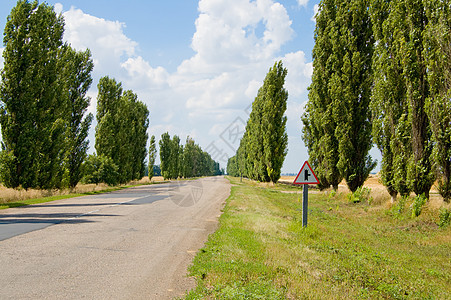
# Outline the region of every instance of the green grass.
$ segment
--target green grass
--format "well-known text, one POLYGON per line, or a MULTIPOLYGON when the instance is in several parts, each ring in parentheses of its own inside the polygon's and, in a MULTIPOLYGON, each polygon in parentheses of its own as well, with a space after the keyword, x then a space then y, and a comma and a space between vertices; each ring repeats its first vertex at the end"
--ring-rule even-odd
POLYGON ((344 194, 328 195, 321 193, 309 194, 309 223, 307 228, 302 227, 302 205, 299 194, 281 193, 285 188, 279 185, 263 187, 248 182, 240 183, 239 179, 232 178, 232 191, 220 220, 220 228, 209 239, 204 248, 199 251, 188 272, 197 279, 197 287, 186 295, 187 299, 451 299, 451 225, 443 228, 438 227, 438 212, 426 206, 419 217, 413 219, 409 204, 405 203, 400 213, 399 207, 373 206, 367 202, 351 203, 344 194))

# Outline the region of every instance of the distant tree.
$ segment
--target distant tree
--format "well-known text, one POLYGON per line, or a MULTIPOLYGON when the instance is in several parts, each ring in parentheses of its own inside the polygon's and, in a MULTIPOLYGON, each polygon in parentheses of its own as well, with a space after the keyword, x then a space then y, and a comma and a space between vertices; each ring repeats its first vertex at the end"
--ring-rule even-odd
POLYGON ((237 166, 237 159, 236 155, 231 157, 230 157, 227 164, 227 174, 231 176, 238 177, 240 176, 237 166))
POLYGON ((198 150, 197 152, 198 145, 196 145, 193 139, 189 137, 187 137, 183 152, 183 177, 188 178, 196 176, 198 172, 198 167, 199 159, 198 150))
POLYGON ((2 80, 0 90, 1 99, 0 120, 3 141, 2 148, 4 152, 1 157, 7 159, 2 166, 3 172, 2 177, 6 185, 10 187, 39 188, 61 187, 64 170, 65 139, 66 115, 68 106, 64 101, 64 97, 60 97, 61 87, 58 81, 58 62, 64 29, 64 21, 61 15, 57 16, 52 7, 46 4, 38 4, 38 1, 29 2, 24 0, 19 0, 8 17, 5 28, 3 41, 5 48, 3 52, 4 62, 4 67, 1 72, 2 80))
POLYGON ((161 171, 161 169, 159 165, 155 165, 153 169, 153 172, 154 176, 162 176, 161 171))
POLYGON ((170 169, 171 165, 170 161, 171 159, 171 149, 172 151, 171 144, 172 142, 170 136, 168 132, 164 133, 163 133, 159 142, 160 154, 160 161, 161 173, 164 179, 172 179, 170 169))
POLYGON ((149 157, 148 172, 149 180, 151 180, 154 175, 154 171, 156 156, 157 152, 156 145, 155 137, 156 136, 152 135, 150 140, 149 153, 149 157))
POLYGON ((81 165, 85 159, 89 143, 87 139, 88 133, 93 117, 92 113, 86 114, 91 99, 86 94, 92 82, 91 73, 94 67, 90 51, 78 52, 66 45, 62 48, 60 62, 62 65, 59 75, 61 76, 60 82, 64 87, 64 95, 67 95, 67 99, 69 107, 67 118, 68 126, 66 134, 66 139, 67 147, 66 151, 67 179, 69 187, 74 188, 82 177, 81 165))
POLYGON ((182 149, 180 143, 180 138, 176 135, 173 136, 170 146, 171 148, 171 154, 169 164, 170 177, 176 179, 180 176, 180 159, 182 151, 182 149))

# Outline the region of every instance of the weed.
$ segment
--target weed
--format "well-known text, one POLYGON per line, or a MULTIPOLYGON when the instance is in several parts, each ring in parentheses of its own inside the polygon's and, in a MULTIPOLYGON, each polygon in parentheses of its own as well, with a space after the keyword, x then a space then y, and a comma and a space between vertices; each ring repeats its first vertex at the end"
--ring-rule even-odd
POLYGON ((427 200, 426 196, 423 194, 415 197, 413 202, 411 206, 412 212, 412 217, 417 217, 421 214, 423 207, 427 200))
POLYGON ((444 227, 448 226, 451 222, 451 210, 445 208, 441 208, 440 210, 439 217, 439 221, 438 226, 443 228, 444 227))
POLYGON ((366 202, 370 205, 373 200, 374 199, 370 196, 371 192, 371 189, 366 187, 360 187, 353 193, 349 193, 347 197, 348 197, 348 201, 354 203, 366 202))

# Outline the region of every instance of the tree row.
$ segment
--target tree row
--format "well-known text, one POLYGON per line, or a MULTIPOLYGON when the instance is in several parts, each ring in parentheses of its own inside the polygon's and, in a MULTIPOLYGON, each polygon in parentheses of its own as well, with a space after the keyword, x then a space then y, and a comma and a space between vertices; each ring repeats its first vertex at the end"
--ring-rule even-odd
MULTIPOLYGON (((187 137, 185 145, 180 144, 180 138, 175 134, 171 139, 169 133, 163 133, 159 142, 160 149, 161 173, 164 179, 191 178, 193 177, 222 175, 224 173, 220 168, 219 163, 215 162, 207 152, 203 151, 199 145, 195 144, 195 142, 192 138, 187 137)), ((153 149, 152 142, 151 143, 151 149, 153 149)), ((148 164, 150 169, 152 164, 148 164)))
POLYGON ((98 155, 91 155, 85 162, 88 145, 87 138, 93 115, 87 112, 90 101, 87 92, 92 82, 91 73, 94 67, 90 51, 76 51, 62 41, 64 30, 64 21, 62 16, 55 13, 52 6, 20 0, 8 16, 4 32, 4 66, 1 72, 0 99, 0 121, 2 136, 2 148, 0 154, 0 180, 7 187, 39 188, 43 189, 73 187, 84 177, 87 182, 106 182, 110 184, 122 183, 143 177, 145 165, 148 121, 148 109, 131 90, 123 92, 121 84, 107 77, 101 78, 98 85, 96 138, 95 147, 98 155))
POLYGON ((383 0, 324 0, 320 3, 316 21, 312 84, 309 88, 309 100, 303 118, 303 138, 308 149, 311 162, 320 181, 320 188, 335 187, 344 178, 350 190, 354 191, 362 185, 375 165, 368 153, 374 142, 382 153, 381 178, 394 200, 397 194, 405 196, 412 192, 429 197, 429 190, 436 179, 439 183, 439 190, 445 201, 449 201, 451 194, 451 63, 451 16, 449 0, 414 1, 408 0, 391 1, 383 0))

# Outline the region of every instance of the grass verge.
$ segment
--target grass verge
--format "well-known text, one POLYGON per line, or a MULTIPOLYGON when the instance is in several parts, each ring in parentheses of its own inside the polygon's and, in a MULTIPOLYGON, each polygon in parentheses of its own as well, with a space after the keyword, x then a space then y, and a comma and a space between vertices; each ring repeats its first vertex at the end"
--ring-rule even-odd
POLYGON ((307 228, 302 227, 302 211, 301 194, 283 192, 283 186, 261 186, 232 178, 232 191, 220 220, 220 227, 209 239, 204 248, 198 252, 188 272, 197 279, 197 287, 186 295, 186 299, 400 299, 451 299, 451 226, 439 228, 436 210, 432 211, 426 206, 420 217, 413 218, 408 208, 409 203, 403 203, 403 209, 399 209, 399 205, 372 205, 367 202, 351 203, 345 194, 313 193, 309 195, 309 223, 307 228))

